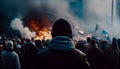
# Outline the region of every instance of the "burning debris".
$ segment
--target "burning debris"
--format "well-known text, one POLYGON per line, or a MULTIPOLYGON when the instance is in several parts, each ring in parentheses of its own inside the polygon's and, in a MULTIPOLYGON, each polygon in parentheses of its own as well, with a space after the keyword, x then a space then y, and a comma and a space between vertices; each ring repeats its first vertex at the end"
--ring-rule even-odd
POLYGON ((35 36, 35 40, 43 40, 41 39, 45 38, 45 40, 53 38, 51 36, 51 35, 50 31, 46 30, 47 31, 42 30, 41 32, 40 30, 37 36, 35 36))
MULTIPOLYGON (((34 36, 35 40, 41 39, 40 40, 44 39, 42 38, 45 37, 45 40, 50 39, 51 39, 51 33, 50 33, 53 21, 51 20, 53 19, 51 19, 47 16, 51 15, 51 14, 45 11, 41 10, 40 11, 36 10, 30 10, 22 19, 24 26, 29 28, 31 32, 32 31, 36 32, 36 36, 35 37, 34 36)), ((53 16, 52 16, 53 18, 55 17, 53 16)))
POLYGON ((51 35, 49 27, 50 29, 51 26, 47 24, 49 24, 47 20, 46 22, 46 19, 42 19, 41 23, 40 21, 31 20, 29 24, 29 27, 31 30, 36 32, 35 40, 39 40, 38 39, 42 40, 43 37, 45 37, 45 39, 51 39, 51 35))
POLYGON ((27 26, 29 27, 31 31, 35 31, 36 33, 35 40, 39 40, 38 39, 42 40, 44 36, 46 40, 47 39, 51 39, 51 35, 50 31, 52 30, 48 29, 51 27, 51 23, 46 19, 48 18, 43 17, 40 19, 31 19, 27 21, 29 22, 27 26))

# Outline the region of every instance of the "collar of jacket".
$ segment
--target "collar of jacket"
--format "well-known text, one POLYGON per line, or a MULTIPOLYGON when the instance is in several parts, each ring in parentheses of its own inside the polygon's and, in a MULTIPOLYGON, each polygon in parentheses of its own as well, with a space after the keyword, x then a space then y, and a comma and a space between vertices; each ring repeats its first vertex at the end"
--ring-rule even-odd
POLYGON ((48 46, 50 49, 55 50, 59 50, 66 51, 71 50, 75 48, 75 44, 74 44, 73 40, 68 37, 64 36, 56 36, 58 37, 54 37, 50 42, 48 46))

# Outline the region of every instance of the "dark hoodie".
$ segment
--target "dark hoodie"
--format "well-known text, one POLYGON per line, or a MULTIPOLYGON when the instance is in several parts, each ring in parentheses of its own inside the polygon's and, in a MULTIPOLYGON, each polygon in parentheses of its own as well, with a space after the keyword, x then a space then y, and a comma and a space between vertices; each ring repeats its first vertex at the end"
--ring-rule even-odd
POLYGON ((88 69, 89 67, 88 63, 86 59, 86 55, 82 52, 76 49, 75 50, 75 45, 72 39, 72 31, 69 23, 66 21, 62 19, 61 19, 57 21, 56 21, 53 27, 52 31, 52 35, 53 39, 50 42, 48 46, 48 49, 46 49, 40 52, 39 53, 36 59, 33 63, 35 65, 32 65, 31 69, 88 69))
POLYGON ((44 50, 39 53, 34 63, 32 64, 35 64, 31 66, 33 66, 32 69, 88 69, 89 67, 86 59, 86 55, 82 52, 74 48, 75 46, 72 40, 69 38, 65 36, 58 36, 54 38, 53 38, 50 43, 49 46, 49 48, 44 50))

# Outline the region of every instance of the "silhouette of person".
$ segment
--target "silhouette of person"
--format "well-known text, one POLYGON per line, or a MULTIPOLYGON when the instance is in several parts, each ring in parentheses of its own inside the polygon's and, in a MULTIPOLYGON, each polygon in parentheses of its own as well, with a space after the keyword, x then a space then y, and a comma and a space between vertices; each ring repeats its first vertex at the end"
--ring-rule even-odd
POLYGON ((58 19, 54 24, 52 30, 51 34, 52 34, 53 39, 50 42, 47 49, 44 50, 40 52, 39 53, 36 59, 33 63, 34 65, 33 64, 31 68, 34 69, 89 69, 89 64, 86 59, 86 55, 82 52, 79 50, 75 49, 75 45, 72 39, 73 38, 72 35, 72 30, 70 25, 69 22, 63 19, 58 19))

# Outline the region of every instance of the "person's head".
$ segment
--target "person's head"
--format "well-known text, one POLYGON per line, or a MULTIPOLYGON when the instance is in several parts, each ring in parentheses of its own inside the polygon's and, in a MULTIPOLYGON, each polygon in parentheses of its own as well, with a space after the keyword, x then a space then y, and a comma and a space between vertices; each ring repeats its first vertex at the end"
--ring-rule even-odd
POLYGON ((0 43, 0 53, 2 51, 3 47, 3 45, 1 41, 0 43))
POLYGON ((91 40, 90 37, 87 37, 87 43, 90 43, 91 40))
POLYGON ((29 48, 32 49, 36 46, 34 42, 30 42, 29 44, 29 48))
POLYGON ((52 32, 51 33, 53 38, 57 36, 66 36, 72 39, 72 31, 71 26, 68 21, 67 21, 63 19, 58 19, 54 24, 52 30, 52 32))
POLYGON ((112 39, 112 44, 111 45, 112 49, 117 49, 118 47, 117 43, 117 39, 115 38, 112 39))
POLYGON ((117 42, 116 38, 113 38, 112 41, 112 45, 116 45, 117 43, 117 42))
POLYGON ((98 48, 98 47, 95 40, 91 40, 90 44, 91 44, 92 47, 98 48))
POLYGON ((101 43, 102 45, 106 45, 108 43, 106 41, 102 41, 101 43))
POLYGON ((117 43, 120 50, 120 37, 118 40, 117 38, 117 43))
POLYGON ((7 48, 13 49, 14 43, 13 45, 13 41, 8 41, 7 48))

